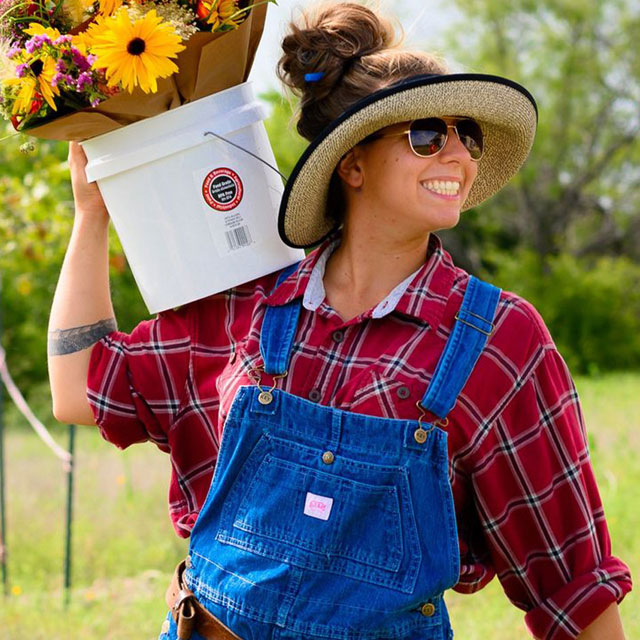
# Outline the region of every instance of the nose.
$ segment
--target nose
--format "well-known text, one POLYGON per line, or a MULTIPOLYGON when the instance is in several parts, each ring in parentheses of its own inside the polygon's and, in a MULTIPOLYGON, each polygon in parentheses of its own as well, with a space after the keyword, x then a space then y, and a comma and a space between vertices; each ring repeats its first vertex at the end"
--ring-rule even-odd
POLYGON ((442 156, 449 156, 456 157, 463 161, 471 159, 470 153, 460 140, 453 126, 449 125, 448 128, 448 136, 445 145, 439 155, 442 156))

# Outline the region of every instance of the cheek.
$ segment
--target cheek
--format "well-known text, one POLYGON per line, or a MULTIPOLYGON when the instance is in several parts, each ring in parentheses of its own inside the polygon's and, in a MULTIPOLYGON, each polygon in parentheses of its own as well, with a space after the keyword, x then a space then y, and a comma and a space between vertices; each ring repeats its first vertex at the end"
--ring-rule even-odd
POLYGON ((390 200, 397 201, 399 195, 409 195, 407 190, 414 181, 413 177, 415 170, 402 154, 390 154, 375 165, 375 172, 370 172, 371 182, 373 189, 379 198, 386 201, 390 200))

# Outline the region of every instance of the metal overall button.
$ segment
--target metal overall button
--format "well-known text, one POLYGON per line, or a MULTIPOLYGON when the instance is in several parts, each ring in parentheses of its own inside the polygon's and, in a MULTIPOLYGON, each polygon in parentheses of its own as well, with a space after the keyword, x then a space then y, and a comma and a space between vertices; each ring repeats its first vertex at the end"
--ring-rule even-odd
POLYGON ((334 462, 335 458, 333 452, 329 451, 325 451, 322 455, 322 461, 326 464, 331 464, 334 462))
POLYGON ((441 427, 446 427, 449 422, 447 417, 441 420, 438 420, 434 423, 430 425, 429 429, 425 429, 422 423, 422 418, 426 415, 425 410, 420 401, 416 401, 416 405, 421 413, 418 419, 419 426, 414 432, 414 439, 419 444, 423 444, 427 441, 427 436, 435 427, 437 425, 441 427))
POLYGON ((426 441, 428 432, 422 427, 420 427, 414 431, 414 439, 415 439, 417 443, 422 444, 426 441))
POLYGON ((425 603, 421 606, 420 611, 423 616, 429 617, 433 615, 435 611, 435 607, 432 603, 428 602, 426 603, 425 603))
POLYGON ((261 375, 261 371, 265 371, 263 366, 259 366, 251 369, 248 374, 260 390, 260 394, 258 396, 258 401, 263 405, 269 405, 273 400, 273 396, 272 392, 275 388, 279 378, 283 378, 288 374, 288 370, 281 374, 277 374, 273 376, 273 384, 271 388, 267 390, 262 389, 260 385, 261 375))

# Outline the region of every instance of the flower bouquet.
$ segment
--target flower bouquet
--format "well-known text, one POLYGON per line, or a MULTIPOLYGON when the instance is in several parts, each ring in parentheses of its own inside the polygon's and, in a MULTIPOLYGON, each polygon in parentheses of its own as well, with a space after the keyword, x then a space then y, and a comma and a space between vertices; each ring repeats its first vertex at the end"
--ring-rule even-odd
POLYGON ((247 80, 263 28, 268 0, 253 3, 249 0, 0 0, 0 111, 17 130, 39 138, 82 141, 223 90, 247 80))
POLYGON ((278 236, 276 219, 283 187, 264 125, 265 112, 247 80, 264 24, 268 0, 0 0, 0 112, 20 131, 39 138, 80 141, 88 158, 86 179, 97 182, 144 301, 151 314, 220 292, 277 270, 304 257, 304 251, 288 248, 278 236))

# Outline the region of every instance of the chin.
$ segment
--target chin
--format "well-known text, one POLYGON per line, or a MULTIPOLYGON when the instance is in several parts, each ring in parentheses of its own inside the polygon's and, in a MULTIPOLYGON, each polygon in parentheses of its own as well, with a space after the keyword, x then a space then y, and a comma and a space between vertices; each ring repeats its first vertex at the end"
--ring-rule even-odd
POLYGON ((433 219, 427 221, 429 224, 427 231, 434 231, 434 232, 442 230, 450 229, 456 226, 460 220, 461 214, 459 208, 457 211, 453 211, 446 215, 440 215, 433 219))

